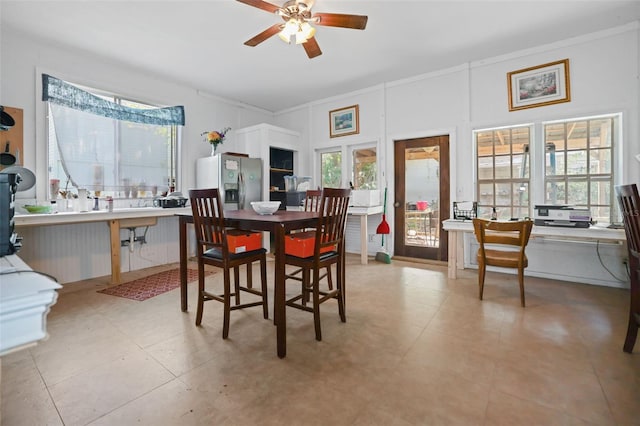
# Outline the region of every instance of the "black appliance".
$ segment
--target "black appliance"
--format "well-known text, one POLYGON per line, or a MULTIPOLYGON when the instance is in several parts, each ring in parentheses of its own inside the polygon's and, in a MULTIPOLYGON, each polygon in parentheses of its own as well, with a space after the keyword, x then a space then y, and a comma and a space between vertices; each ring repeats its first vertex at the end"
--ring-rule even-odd
POLYGON ((286 207, 300 207, 304 205, 304 201, 306 197, 306 191, 291 191, 286 193, 286 207))
POLYGON ((0 173, 0 256, 10 255, 16 253, 22 245, 22 238, 17 235, 14 231, 15 197, 17 190, 18 184, 21 180, 20 175, 13 173, 0 173))
POLYGON ((182 197, 173 197, 170 196, 166 197, 159 197, 154 199, 153 202, 154 207, 171 208, 178 208, 185 207, 186 203, 189 199, 182 197))

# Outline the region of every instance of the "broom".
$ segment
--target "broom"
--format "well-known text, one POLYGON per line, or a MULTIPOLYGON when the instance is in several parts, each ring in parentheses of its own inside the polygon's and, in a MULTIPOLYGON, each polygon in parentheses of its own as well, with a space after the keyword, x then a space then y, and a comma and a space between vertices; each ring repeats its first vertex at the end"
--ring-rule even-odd
POLYGON ((386 215, 387 193, 387 189, 385 186, 384 199, 382 221, 377 228, 376 233, 382 235, 381 244, 381 251, 378 251, 376 254, 375 260, 384 263, 391 264, 391 259, 389 255, 384 248, 384 234, 390 234, 390 229, 389 225, 386 221, 386 215))

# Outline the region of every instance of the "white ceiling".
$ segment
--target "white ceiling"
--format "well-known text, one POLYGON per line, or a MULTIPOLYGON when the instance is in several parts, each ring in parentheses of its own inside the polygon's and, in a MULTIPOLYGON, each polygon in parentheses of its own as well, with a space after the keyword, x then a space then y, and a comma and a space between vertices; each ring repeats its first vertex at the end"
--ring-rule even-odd
MULTIPOLYGON (((369 21, 365 31, 318 26, 316 38, 324 54, 310 61, 301 46, 287 45, 276 36, 255 47, 244 46, 243 42, 282 19, 267 12, 232 0, 182 1, 156 0, 103 1, 89 0, 61 1, 0 0, 2 24, 46 39, 54 43, 93 52, 108 59, 202 91, 276 112, 309 102, 391 81, 463 64, 629 23, 640 19, 640 1, 588 0, 505 0, 501 1, 421 0, 406 1, 346 0, 316 0, 312 11, 368 15, 369 21)), ((273 0, 274 4, 281 5, 285 0, 273 0)))

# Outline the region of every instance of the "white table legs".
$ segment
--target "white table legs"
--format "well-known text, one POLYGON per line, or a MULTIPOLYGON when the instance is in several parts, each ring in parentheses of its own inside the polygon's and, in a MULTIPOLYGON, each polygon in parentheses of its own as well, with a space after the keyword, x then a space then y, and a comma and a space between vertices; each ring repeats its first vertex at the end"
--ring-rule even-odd
POLYGON ((361 257, 361 264, 366 265, 368 262, 368 215, 360 215, 360 235, 361 257))

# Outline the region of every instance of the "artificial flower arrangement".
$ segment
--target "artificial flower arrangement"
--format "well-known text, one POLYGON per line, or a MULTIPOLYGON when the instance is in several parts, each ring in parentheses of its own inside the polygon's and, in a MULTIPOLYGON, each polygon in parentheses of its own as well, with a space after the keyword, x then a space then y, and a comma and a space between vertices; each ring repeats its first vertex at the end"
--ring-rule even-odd
POLYGON ((222 144, 227 133, 231 128, 227 127, 219 131, 210 131, 204 132, 200 135, 205 137, 205 141, 211 144, 214 149, 220 144, 222 144))

